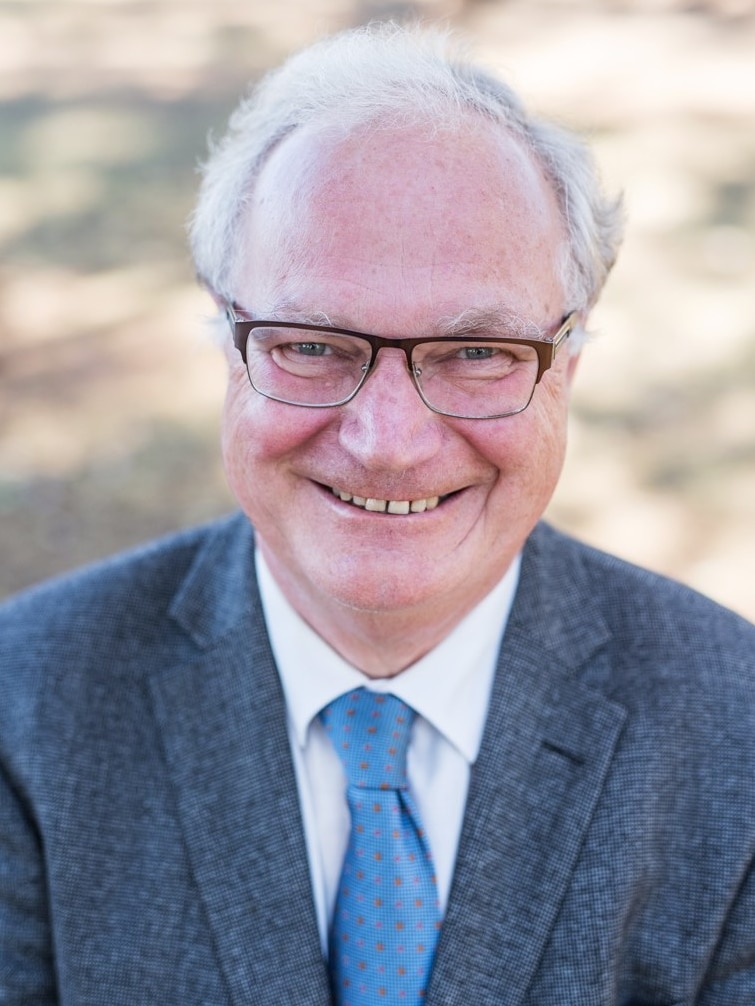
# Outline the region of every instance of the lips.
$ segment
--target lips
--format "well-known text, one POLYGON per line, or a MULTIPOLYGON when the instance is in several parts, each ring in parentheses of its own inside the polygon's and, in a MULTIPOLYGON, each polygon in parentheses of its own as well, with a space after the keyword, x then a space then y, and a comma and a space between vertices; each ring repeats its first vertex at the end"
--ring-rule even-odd
POLYGON ((362 509, 373 512, 400 515, 407 515, 411 513, 420 513, 435 509, 445 497, 441 496, 435 496, 411 500, 391 500, 361 497, 331 486, 331 492, 342 501, 362 509))

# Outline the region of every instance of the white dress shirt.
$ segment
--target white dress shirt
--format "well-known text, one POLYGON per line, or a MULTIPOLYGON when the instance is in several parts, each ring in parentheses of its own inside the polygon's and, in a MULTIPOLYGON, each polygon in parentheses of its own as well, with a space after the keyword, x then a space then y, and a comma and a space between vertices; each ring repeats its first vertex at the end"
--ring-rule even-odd
POLYGON ((266 623, 287 704, 289 736, 298 787, 315 904, 323 952, 327 956, 327 938, 350 827, 344 769, 317 715, 324 706, 343 693, 364 686, 376 692, 391 692, 417 711, 408 749, 407 766, 409 783, 423 822, 435 863, 441 912, 445 913, 463 819, 471 768, 479 753, 499 647, 518 583, 520 560, 518 556, 502 580, 435 649, 393 678, 371 679, 345 661, 303 621, 283 596, 258 549, 257 571, 266 623))

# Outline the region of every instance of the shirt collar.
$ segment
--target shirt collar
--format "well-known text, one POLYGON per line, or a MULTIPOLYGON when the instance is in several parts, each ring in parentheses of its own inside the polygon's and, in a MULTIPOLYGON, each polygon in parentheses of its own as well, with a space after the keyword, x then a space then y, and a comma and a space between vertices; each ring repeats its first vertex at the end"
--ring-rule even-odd
POLYGON ((302 748, 306 747, 309 725, 322 708, 344 692, 361 687, 397 695, 445 737, 472 765, 479 752, 500 645, 518 583, 521 558, 517 556, 502 579, 438 646, 398 675, 385 679, 369 678, 342 658, 296 613, 277 585, 259 549, 256 553, 257 574, 267 628, 285 696, 289 720, 297 742, 302 748))

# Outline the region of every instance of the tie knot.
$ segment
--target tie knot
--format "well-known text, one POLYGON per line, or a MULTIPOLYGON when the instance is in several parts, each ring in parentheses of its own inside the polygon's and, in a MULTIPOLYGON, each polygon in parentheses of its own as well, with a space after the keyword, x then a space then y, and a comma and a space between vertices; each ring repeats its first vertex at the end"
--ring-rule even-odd
POLYGON ((406 768, 406 756, 411 726, 416 712, 394 695, 374 693, 361 688, 337 698, 320 713, 321 719, 344 766, 350 786, 369 789, 402 789, 407 787, 406 768))

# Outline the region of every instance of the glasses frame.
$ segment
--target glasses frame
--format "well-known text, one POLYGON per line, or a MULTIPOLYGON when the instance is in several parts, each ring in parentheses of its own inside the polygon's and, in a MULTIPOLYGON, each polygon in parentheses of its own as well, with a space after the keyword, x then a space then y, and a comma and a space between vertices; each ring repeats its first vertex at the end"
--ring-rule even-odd
POLYGON ((295 322, 252 319, 236 303, 225 304, 225 310, 233 335, 234 344, 245 364, 250 383, 256 392, 272 400, 304 408, 331 408, 341 406, 353 400, 375 368, 380 350, 384 348, 398 349, 404 352, 410 377, 423 403, 436 414, 465 419, 488 419, 503 418, 521 413, 527 408, 542 377, 552 366, 558 352, 571 334, 577 322, 578 310, 563 316, 553 337, 546 339, 533 339, 513 337, 502 338, 483 336, 454 336, 452 341, 478 345, 488 343, 508 343, 527 346, 535 350, 538 360, 537 374, 529 399, 521 408, 484 416, 467 416, 437 408, 427 400, 419 383, 412 359, 414 347, 431 342, 443 342, 443 337, 429 336, 402 338, 384 337, 338 327, 295 322), (363 375, 351 393, 335 402, 316 404, 293 402, 261 390, 255 386, 249 372, 246 347, 249 335, 256 328, 282 328, 355 337, 369 344, 371 351, 369 362, 363 368, 363 375))

